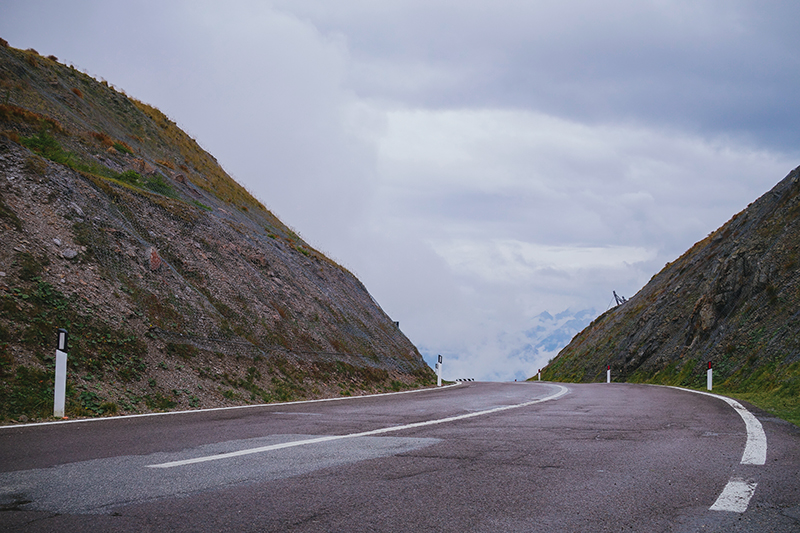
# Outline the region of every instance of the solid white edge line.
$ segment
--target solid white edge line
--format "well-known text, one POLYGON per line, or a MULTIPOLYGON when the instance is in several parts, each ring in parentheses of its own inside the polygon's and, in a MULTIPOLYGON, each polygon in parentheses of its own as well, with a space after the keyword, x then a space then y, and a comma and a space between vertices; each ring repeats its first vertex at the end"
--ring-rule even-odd
POLYGON ((739 513, 743 513, 747 510, 750 500, 754 493, 757 483, 747 481, 740 479, 731 479, 710 509, 713 511, 723 511, 739 513))
POLYGON ((220 454, 145 466, 149 468, 168 468, 237 457, 258 453, 297 446, 344 439, 377 435, 409 429, 451 422, 532 405, 559 398, 567 393, 569 389, 561 385, 556 385, 560 390, 556 393, 546 397, 514 405, 501 407, 438 419, 397 426, 393 426, 357 433, 342 435, 326 436, 284 443, 220 454))
POLYGON ((433 387, 386 393, 381 393, 358 396, 347 396, 288 402, 265 403, 203 409, 148 413, 105 417, 62 420, 22 424, 0 425, 0 430, 17 428, 87 422, 96 422, 148 417, 198 413, 274 406, 291 405, 348 400, 414 393, 440 390, 460 386, 463 382, 456 383, 439 387, 433 387))
POLYGON ((763 465, 766 463, 767 443, 766 436, 762 425, 758 419, 738 402, 730 398, 723 396, 706 392, 678 387, 668 387, 675 389, 713 397, 726 402, 738 413, 745 423, 746 427, 747 437, 745 448, 740 464, 757 465, 763 465))
MULTIPOLYGON (((725 401, 738 413, 745 423, 747 434, 747 440, 740 464, 755 465, 764 465, 766 461, 767 445, 766 436, 762 425, 758 419, 738 402, 730 398, 712 393, 677 387, 668 387, 675 389, 713 397, 725 401)), ((715 502, 708 510, 741 513, 746 511, 757 486, 756 482, 748 481, 738 478, 731 478, 715 502)))

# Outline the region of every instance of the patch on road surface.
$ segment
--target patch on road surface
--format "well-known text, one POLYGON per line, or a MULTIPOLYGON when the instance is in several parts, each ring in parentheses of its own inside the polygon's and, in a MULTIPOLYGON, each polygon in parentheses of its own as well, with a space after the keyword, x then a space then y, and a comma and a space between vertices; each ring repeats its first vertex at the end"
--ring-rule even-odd
POLYGON ((174 453, 160 453, 138 456, 123 456, 72 463, 49 468, 0 473, 0 502, 13 503, 13 509, 47 511, 68 514, 105 514, 120 506, 171 497, 184 496, 218 487, 242 483, 280 479, 305 474, 316 470, 409 452, 438 443, 441 439, 429 438, 376 437, 359 437, 290 448, 207 463, 189 465, 179 469, 146 469, 147 465, 202 456, 228 453, 238 450, 318 437, 309 435, 273 435, 266 437, 230 441, 201 446, 174 453))

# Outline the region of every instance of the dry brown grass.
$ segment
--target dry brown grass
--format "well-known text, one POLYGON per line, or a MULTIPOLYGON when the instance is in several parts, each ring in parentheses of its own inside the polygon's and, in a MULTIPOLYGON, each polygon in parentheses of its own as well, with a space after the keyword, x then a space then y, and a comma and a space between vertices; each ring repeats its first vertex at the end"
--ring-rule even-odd
POLYGON ((123 141, 114 138, 103 132, 90 132, 89 135, 94 139, 102 144, 105 148, 114 148, 118 150, 125 151, 132 154, 134 151, 130 145, 123 141))
POLYGON ((158 126, 160 134, 168 144, 178 148, 181 156, 188 165, 182 164, 178 166, 185 172, 190 172, 189 165, 194 171, 192 178, 201 187, 232 204, 239 206, 256 206, 260 204, 246 189, 231 179, 224 171, 215 160, 161 111, 135 99, 130 100, 158 126))
POLYGON ((12 131, 2 131, 4 132, 0 132, 0 136, 7 138, 16 143, 19 144, 21 140, 19 136, 16 132, 12 131))
POLYGON ((98 141, 106 147, 110 147, 114 145, 114 140, 108 135, 104 133, 100 132, 90 132, 89 135, 93 138, 98 141))
POLYGON ((15 105, 4 104, 0 104, 0 121, 10 122, 25 123, 32 125, 47 125, 53 130, 60 133, 66 133, 65 129, 57 120, 15 105))
POLYGON ((29 49, 25 51, 25 59, 28 64, 32 67, 36 68, 38 65, 37 57, 39 56, 37 51, 33 49, 29 49))

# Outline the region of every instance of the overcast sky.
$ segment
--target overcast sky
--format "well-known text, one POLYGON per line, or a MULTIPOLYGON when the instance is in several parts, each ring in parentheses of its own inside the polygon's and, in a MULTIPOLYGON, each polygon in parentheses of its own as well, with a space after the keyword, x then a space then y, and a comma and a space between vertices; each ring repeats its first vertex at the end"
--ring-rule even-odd
POLYGON ((800 162, 800 2, 788 1, 486 1, 408 0, 152 2, 0 0, 0 35, 13 46, 54 56, 164 111, 221 162, 224 168, 310 243, 355 273, 431 364, 439 352, 445 356, 445 378, 512 379, 532 376, 553 354, 530 360, 515 356, 539 313, 593 309, 595 316, 609 307, 613 290, 630 297, 658 271, 773 186, 800 162))

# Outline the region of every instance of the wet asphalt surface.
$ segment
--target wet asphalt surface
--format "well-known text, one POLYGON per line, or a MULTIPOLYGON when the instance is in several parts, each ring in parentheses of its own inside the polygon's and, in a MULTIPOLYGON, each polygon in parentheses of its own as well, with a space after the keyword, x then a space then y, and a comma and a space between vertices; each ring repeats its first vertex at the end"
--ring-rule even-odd
POLYGON ((337 401, 261 406, 229 410, 48 425, 0 428, 0 531, 675 531, 800 531, 800 429, 754 409, 768 438, 766 465, 740 465, 746 440, 745 425, 740 416, 722 400, 669 388, 622 384, 472 383, 449 388, 337 401), (709 510, 731 478, 758 483, 745 513, 709 510), (490 411, 486 414, 407 428, 401 426, 490 411), (162 468, 154 466, 201 458, 202 462, 162 468), (392 428, 389 432, 357 436, 380 428, 392 428), (563 390, 563 396, 534 404, 563 390))

